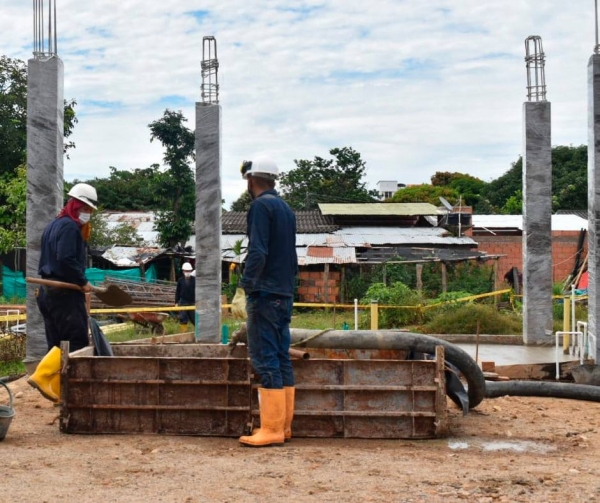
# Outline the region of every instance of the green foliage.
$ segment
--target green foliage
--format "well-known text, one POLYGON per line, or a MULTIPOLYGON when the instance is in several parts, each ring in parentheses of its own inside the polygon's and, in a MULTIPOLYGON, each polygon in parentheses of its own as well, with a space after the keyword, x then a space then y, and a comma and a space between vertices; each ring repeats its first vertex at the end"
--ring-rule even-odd
POLYGON ((238 212, 245 212, 249 211, 250 206, 252 202, 251 194, 247 191, 244 191, 236 201, 231 204, 231 211, 238 212))
POLYGON ((17 172, 15 177, 9 178, 6 184, 0 184, 0 253, 6 253, 17 247, 26 247, 26 167, 23 165, 17 168, 17 172))
POLYGON ((494 267, 470 261, 456 264, 448 263, 447 270, 447 288, 448 292, 461 292, 459 291, 471 292, 472 295, 476 295, 491 292, 493 289, 493 268, 494 267))
POLYGON ((155 194, 163 209, 157 212, 155 223, 155 230, 159 232, 158 240, 161 245, 168 248, 174 247, 178 244, 183 248, 186 242, 192 234, 192 224, 195 218, 195 183, 193 171, 188 164, 194 160, 194 133, 183 124, 188 121, 181 112, 174 112, 166 109, 162 118, 150 124, 151 136, 151 141, 157 139, 165 148, 164 162, 169 166, 168 170, 158 173, 156 179, 155 194))
MULTIPOLYGON (((161 175, 159 165, 155 164, 148 168, 131 170, 119 170, 111 166, 109 178, 96 178, 87 182, 96 188, 99 202, 106 208, 117 211, 144 211, 161 209, 160 202, 156 195, 157 189, 161 175)), ((67 191, 71 187, 67 184, 67 191)), ((73 184, 78 183, 76 179, 73 184)))
POLYGON ((317 156, 312 160, 294 160, 295 168, 281 175, 279 184, 284 200, 295 210, 309 210, 318 208, 318 203, 331 203, 350 202, 359 203, 372 202, 376 200, 377 192, 368 190, 363 179, 366 174, 366 163, 361 158, 360 154, 349 147, 333 148, 329 152, 333 159, 325 159, 317 156))
POLYGON ((93 212, 91 219, 92 232, 89 243, 90 248, 97 248, 116 245, 125 246, 135 246, 137 247, 144 246, 144 241, 137 233, 136 229, 132 226, 126 223, 122 223, 111 229, 108 224, 101 211, 93 212))
POLYGON ((439 312, 428 322, 420 329, 424 332, 434 334, 476 334, 479 321, 479 333, 484 334, 522 334, 522 319, 517 315, 513 313, 500 312, 491 305, 469 303, 461 305, 457 304, 455 309, 445 310, 439 312))
MULTIPOLYGON (((367 291, 365 297, 361 300, 361 304, 367 304, 376 299, 380 305, 418 306, 424 302, 420 295, 401 282, 396 282, 387 287, 382 283, 375 283, 370 286, 367 291)), ((396 309, 379 309, 379 326, 382 328, 399 328, 420 321, 422 317, 419 309, 413 309, 400 308, 396 309)))
POLYGON ((448 172, 436 172, 431 179, 433 186, 437 186, 448 187, 455 190, 462 198, 463 204, 472 207, 474 213, 487 213, 489 205, 488 201, 482 195, 484 191, 486 183, 482 180, 470 175, 456 172, 452 173, 448 172))
POLYGON ((457 204, 459 200, 459 194, 457 190, 447 186, 435 186, 427 184, 422 184, 405 188, 397 191, 387 202, 400 203, 429 203, 439 207, 440 203, 440 197, 444 197, 452 204, 457 204))
POLYGON ((500 211, 502 214, 517 215, 521 215, 523 211, 523 195, 521 190, 517 190, 513 195, 509 197, 504 205, 500 211))
MULTIPOLYGON (((0 178, 8 180, 14 176, 18 167, 26 163, 27 87, 27 64, 21 60, 0 56, 0 178)), ((71 135, 77 120, 75 113, 76 100, 64 100, 64 134, 65 140, 71 135)), ((64 148, 65 153, 76 145, 71 141, 65 141, 64 148)))

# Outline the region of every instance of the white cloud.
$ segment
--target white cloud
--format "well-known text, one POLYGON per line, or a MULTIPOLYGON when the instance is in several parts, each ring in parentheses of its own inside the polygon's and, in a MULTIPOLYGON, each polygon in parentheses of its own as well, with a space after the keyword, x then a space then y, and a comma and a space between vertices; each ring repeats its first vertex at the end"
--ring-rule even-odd
MULTIPOLYGON (((111 0, 84 3, 73 0, 58 0, 59 52, 65 63, 65 97, 78 100, 79 123, 72 138, 78 146, 64 166, 67 179, 106 176, 111 165, 121 169, 143 168, 163 158, 159 144, 149 142, 148 123, 159 118, 166 107, 182 109, 194 127, 193 103, 199 99, 202 36, 213 35, 217 38, 223 118, 223 195, 230 204, 246 187, 239 178, 238 163, 258 151, 270 151, 284 169, 292 169, 294 159, 326 155, 330 147, 353 146, 367 162, 370 187, 383 178, 408 183, 428 182, 435 170, 459 170, 489 180, 502 175, 521 153, 522 103, 525 99, 524 39, 530 34, 542 35, 547 58, 546 75, 553 114, 553 144, 581 144, 587 142, 587 62, 594 45, 593 4, 558 0, 429 0, 375 0, 163 0, 157 3, 138 0, 111 0)), ((32 16, 30 3, 0 0, 0 53, 23 59, 30 57, 32 16)))

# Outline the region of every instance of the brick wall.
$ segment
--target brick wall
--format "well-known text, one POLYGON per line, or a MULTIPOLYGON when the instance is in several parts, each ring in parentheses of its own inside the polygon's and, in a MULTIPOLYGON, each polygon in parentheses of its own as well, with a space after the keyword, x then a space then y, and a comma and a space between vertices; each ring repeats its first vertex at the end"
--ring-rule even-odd
MULTIPOLYGON (((518 267, 523 272, 522 249, 522 236, 473 236, 474 240, 478 242, 478 251, 484 251, 490 254, 506 255, 498 260, 498 280, 502 281, 506 273, 514 266, 518 267)), ((580 231, 554 231, 552 239, 553 282, 563 281, 573 271, 580 231)), ((587 251, 587 238, 581 259, 583 260, 587 251)))
POLYGON ((298 293, 300 302, 329 303, 339 302, 340 284, 341 276, 340 272, 334 271, 329 272, 327 299, 325 296, 325 280, 323 271, 318 272, 310 271, 299 271, 299 284, 298 293))

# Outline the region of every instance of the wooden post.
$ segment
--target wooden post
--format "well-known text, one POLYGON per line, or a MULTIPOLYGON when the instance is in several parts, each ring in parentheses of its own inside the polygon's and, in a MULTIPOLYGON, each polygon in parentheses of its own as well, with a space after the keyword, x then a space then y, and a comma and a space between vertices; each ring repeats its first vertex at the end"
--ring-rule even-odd
POLYGON ((443 261, 441 264, 441 275, 442 289, 442 293, 447 293, 447 274, 446 265, 443 261))
POLYGON ((378 301, 376 300, 372 300, 371 303, 371 330, 378 330, 378 301))
POLYGON ((419 293, 422 293, 423 285, 422 278, 423 264, 416 264, 416 288, 419 293))
MULTIPOLYGON (((498 270, 498 258, 495 258, 493 264, 493 290, 495 293, 498 289, 498 276, 497 278, 498 270)), ((497 307, 498 301, 498 296, 494 294, 494 306, 497 307)))
POLYGON ((340 300, 343 305, 346 301, 346 280, 345 276, 346 266, 342 264, 341 269, 340 291, 340 300))
POLYGON ((328 286, 329 280, 329 273, 330 265, 329 263, 325 263, 324 268, 324 303, 329 303, 329 284, 328 286))

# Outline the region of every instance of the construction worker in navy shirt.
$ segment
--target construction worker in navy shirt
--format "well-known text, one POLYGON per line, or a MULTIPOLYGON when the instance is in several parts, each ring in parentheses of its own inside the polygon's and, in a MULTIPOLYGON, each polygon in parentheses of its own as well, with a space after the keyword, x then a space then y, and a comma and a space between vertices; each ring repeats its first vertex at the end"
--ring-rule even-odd
POLYGON ((249 241, 244 271, 240 284, 246 294, 247 328, 248 346, 251 362, 260 379, 262 387, 258 389, 261 427, 249 436, 242 436, 239 440, 242 445, 256 447, 280 445, 291 438, 291 427, 294 411, 295 394, 293 370, 289 354, 290 340, 290 326, 296 277, 298 268, 295 242, 296 232, 296 222, 294 213, 278 195, 274 188, 278 173, 278 168, 274 161, 263 156, 250 161, 244 161, 241 168, 243 178, 247 180, 249 192, 253 200, 247 216, 247 229, 249 241))
MULTIPOLYGON (((178 306, 195 306, 195 277, 193 268, 191 264, 187 262, 183 264, 182 269, 183 274, 179 279, 176 287, 175 304, 178 306)), ((187 311, 179 311, 180 332, 185 332, 188 326, 188 322, 195 326, 195 311, 191 310, 187 311)))
POLYGON ((61 352, 59 348, 61 341, 68 341, 70 351, 76 351, 88 346, 88 317, 84 292, 91 292, 92 288, 85 276, 87 243, 91 233, 90 218, 92 213, 97 207, 97 193, 93 187, 84 183, 77 183, 69 192, 69 200, 56 218, 46 226, 42 236, 38 273, 42 278, 75 284, 81 287, 82 291, 44 286, 40 287, 37 296, 37 303, 44 320, 48 352, 38 365, 34 374, 29 378, 28 383, 40 391, 45 398, 58 403, 60 396, 60 370, 61 352))

